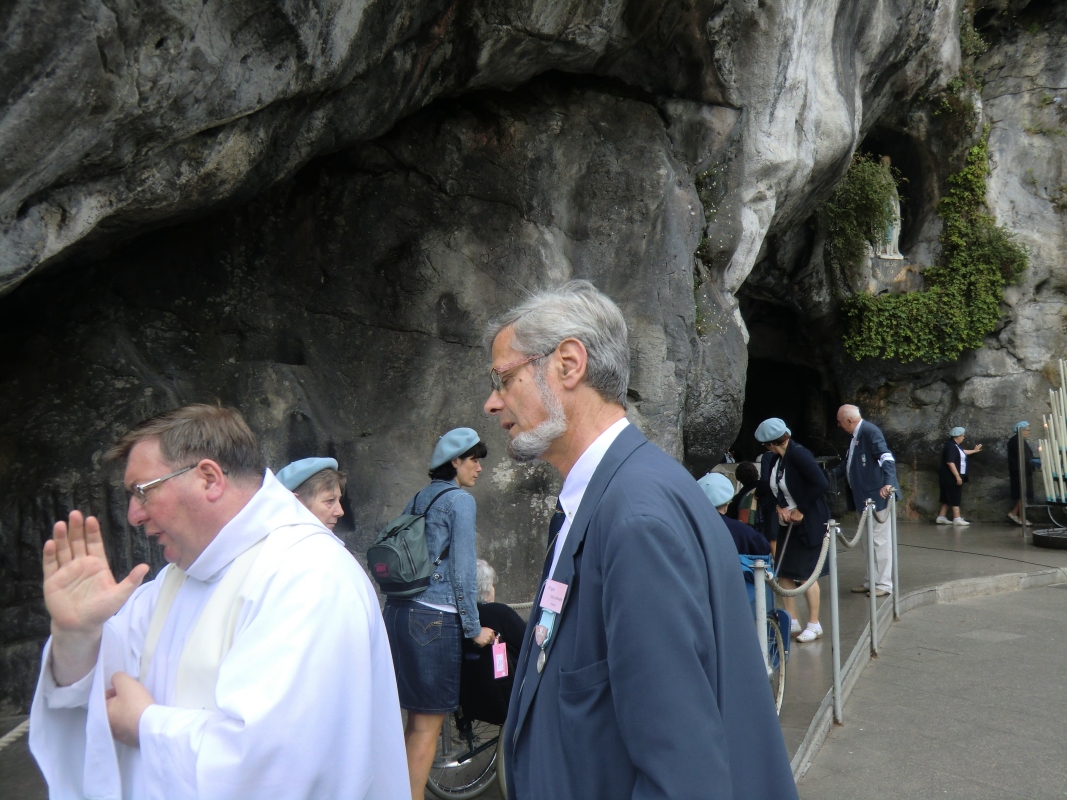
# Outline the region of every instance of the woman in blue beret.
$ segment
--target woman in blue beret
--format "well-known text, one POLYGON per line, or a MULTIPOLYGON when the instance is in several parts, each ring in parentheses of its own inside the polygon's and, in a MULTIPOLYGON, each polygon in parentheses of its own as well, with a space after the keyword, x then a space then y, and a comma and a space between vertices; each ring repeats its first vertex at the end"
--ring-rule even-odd
MULTIPOLYGON (((774 497, 775 513, 768 522, 776 531, 777 540, 776 553, 779 582, 786 589, 794 588, 808 579, 817 568, 829 514, 824 495, 828 488, 827 478, 809 450, 791 440, 791 431, 781 419, 773 418, 763 421, 754 435, 770 452, 762 459, 761 483, 757 489, 757 497, 774 497)), ((800 627, 794 598, 783 598, 782 605, 791 616, 791 633, 802 643, 814 641, 824 635, 819 619, 821 595, 817 579, 805 593, 808 606, 808 622, 805 628, 800 627)), ((828 560, 824 564, 820 577, 828 573, 828 560)))
POLYGON ((941 505, 936 524, 951 524, 957 526, 967 526, 971 524, 963 518, 960 511, 962 496, 962 485, 968 481, 968 457, 981 451, 983 445, 977 444, 975 448, 968 450, 961 447, 966 433, 963 427, 957 426, 950 430, 949 437, 943 445, 939 469, 940 501, 941 505), (953 516, 951 521, 946 515, 951 506, 953 516))
POLYGON ((291 463, 277 473, 276 478, 287 488, 294 493, 304 506, 331 531, 335 528, 338 521, 344 514, 341 504, 347 481, 346 475, 338 470, 338 462, 332 458, 306 458, 291 463))
POLYGON ((425 538, 435 566, 428 589, 410 599, 388 598, 383 611, 394 663, 401 707, 408 711, 405 739, 412 797, 417 800, 423 798, 444 716, 459 707, 463 637, 483 647, 493 640, 493 630, 481 626, 477 605, 478 596, 475 539, 476 502, 466 489, 474 486, 482 468, 479 461, 487 456, 487 448, 473 429, 459 427, 440 437, 429 463, 430 483, 407 504, 404 514, 425 514, 425 538))

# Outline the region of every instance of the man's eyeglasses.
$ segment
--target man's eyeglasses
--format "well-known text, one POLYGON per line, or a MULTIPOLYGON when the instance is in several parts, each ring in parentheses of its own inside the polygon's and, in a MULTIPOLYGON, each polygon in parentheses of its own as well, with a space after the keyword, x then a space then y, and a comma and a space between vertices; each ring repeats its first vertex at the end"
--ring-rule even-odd
POLYGON ((537 354, 521 360, 490 369, 490 377, 492 388, 496 392, 501 393, 504 387, 502 379, 503 373, 507 372, 523 365, 539 359, 543 358, 548 354, 537 354))
POLYGON ((145 504, 147 500, 147 491, 170 479, 193 469, 197 465, 191 465, 159 478, 140 484, 135 484, 129 491, 130 495, 138 500, 141 505, 145 504))

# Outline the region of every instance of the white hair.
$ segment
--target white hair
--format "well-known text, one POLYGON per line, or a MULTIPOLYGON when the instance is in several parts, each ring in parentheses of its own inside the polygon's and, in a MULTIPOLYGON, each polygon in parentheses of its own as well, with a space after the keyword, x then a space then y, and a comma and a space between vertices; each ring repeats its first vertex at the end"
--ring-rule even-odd
POLYGON ((513 328, 512 348, 527 356, 552 353, 563 339, 573 338, 583 343, 588 356, 586 381, 605 401, 618 403, 625 408, 630 366, 626 324, 618 305, 586 280, 572 280, 560 286, 535 292, 524 302, 492 320, 487 327, 483 343, 490 352, 494 341, 505 328, 513 328))
POLYGON ((863 419, 860 410, 857 406, 850 404, 845 404, 840 407, 839 412, 844 412, 844 413, 848 419, 863 419))
POLYGON ((567 431, 568 420, 561 401, 552 391, 548 384, 543 366, 539 364, 534 373, 534 382, 548 416, 531 430, 519 433, 507 442, 506 449, 509 456, 518 463, 527 463, 538 460, 554 441, 567 431))
POLYGON ((477 559, 476 563, 477 575, 477 596, 479 602, 487 602, 487 598, 495 583, 497 578, 496 572, 490 564, 483 559, 477 559))

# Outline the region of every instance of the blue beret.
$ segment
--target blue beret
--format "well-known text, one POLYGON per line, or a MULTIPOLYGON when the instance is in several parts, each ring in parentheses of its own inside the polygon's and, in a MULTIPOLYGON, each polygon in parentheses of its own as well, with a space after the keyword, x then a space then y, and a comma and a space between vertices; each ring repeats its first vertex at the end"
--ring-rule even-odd
POLYGON ((470 428, 456 428, 441 436, 435 447, 428 467, 432 470, 448 462, 464 453, 480 441, 478 433, 470 428))
POLYGON ((1027 421, 1020 421, 1014 426, 1014 430, 1017 431, 1022 428, 1029 428, 1031 424, 1027 421))
POLYGON ((965 428, 960 426, 956 426, 951 429, 949 433, 950 437, 955 437, 960 436, 965 434, 965 428))
POLYGON ((316 473, 326 469, 338 470, 338 462, 332 458, 313 457, 300 460, 291 463, 282 469, 276 474, 276 478, 290 491, 295 491, 299 486, 316 473))
POLYGON ((734 495, 735 491, 734 485, 728 476, 718 473, 709 473, 698 480, 698 484, 715 508, 730 503, 734 495))
POLYGON ((782 419, 778 418, 769 418, 760 424, 755 433, 755 438, 762 443, 772 442, 787 434, 791 435, 791 432, 782 419))

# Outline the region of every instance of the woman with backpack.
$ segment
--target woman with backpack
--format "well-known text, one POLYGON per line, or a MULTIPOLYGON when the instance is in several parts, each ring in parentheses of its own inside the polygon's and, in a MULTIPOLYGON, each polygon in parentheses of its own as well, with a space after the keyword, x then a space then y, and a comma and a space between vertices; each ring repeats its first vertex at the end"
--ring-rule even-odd
POLYGON ((483 647, 493 640, 493 630, 481 626, 478 615, 475 538, 476 501, 465 489, 473 487, 482 468, 479 461, 487 456, 487 448, 474 430, 460 427, 440 437, 429 463, 431 482, 408 503, 404 514, 425 514, 425 540, 434 568, 428 588, 410 598, 387 598, 383 613, 390 642, 401 707, 408 711, 405 739, 412 799, 422 800, 444 716, 458 708, 463 637, 483 647))

